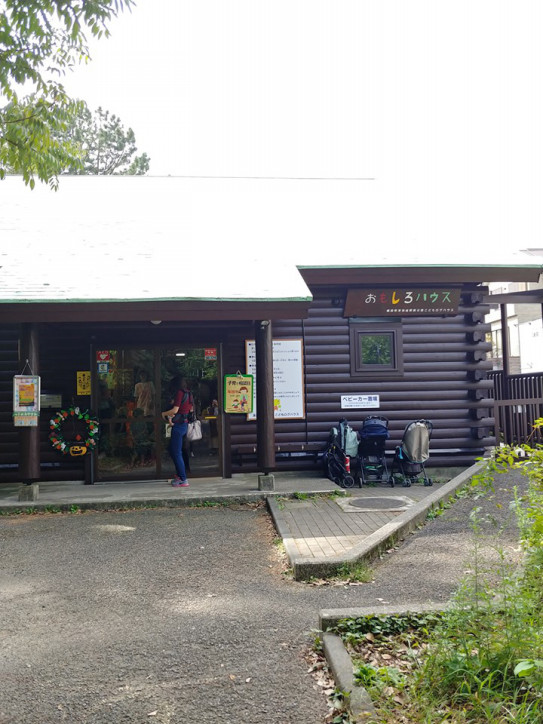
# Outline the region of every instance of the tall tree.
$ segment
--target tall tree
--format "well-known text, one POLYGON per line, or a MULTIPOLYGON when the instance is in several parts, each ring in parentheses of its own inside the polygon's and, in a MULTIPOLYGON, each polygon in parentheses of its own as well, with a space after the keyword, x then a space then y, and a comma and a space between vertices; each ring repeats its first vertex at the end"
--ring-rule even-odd
POLYGON ((134 131, 130 128, 125 130, 119 118, 99 107, 93 115, 88 108, 84 106, 78 114, 67 131, 68 141, 74 144, 79 150, 81 161, 67 165, 66 171, 73 174, 106 175, 143 175, 149 170, 149 157, 144 153, 139 156, 134 156, 137 150, 134 131))
POLYGON ((59 79, 78 62, 89 57, 86 32, 95 37, 109 36, 108 25, 121 11, 134 5, 134 0, 0 0, 0 179, 4 178, 7 172, 21 173, 26 184, 34 187, 36 177, 54 188, 58 186, 58 174, 73 163, 77 163, 78 152, 66 131, 74 117, 82 110, 84 104, 69 97, 59 79))

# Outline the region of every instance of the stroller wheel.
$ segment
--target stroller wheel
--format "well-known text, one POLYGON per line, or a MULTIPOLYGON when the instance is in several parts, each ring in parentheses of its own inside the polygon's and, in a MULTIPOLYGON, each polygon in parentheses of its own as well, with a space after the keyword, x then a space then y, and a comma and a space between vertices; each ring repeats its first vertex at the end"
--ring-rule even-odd
POLYGON ((407 479, 402 483, 403 488, 404 487, 411 487, 411 480, 407 479))
POLYGON ((346 488, 350 488, 354 487, 355 483, 355 482, 354 478, 350 475, 346 475, 343 479, 341 485, 341 487, 346 488))
POLYGON ((427 486, 433 486, 433 480, 430 478, 429 478, 425 480, 424 485, 427 486))

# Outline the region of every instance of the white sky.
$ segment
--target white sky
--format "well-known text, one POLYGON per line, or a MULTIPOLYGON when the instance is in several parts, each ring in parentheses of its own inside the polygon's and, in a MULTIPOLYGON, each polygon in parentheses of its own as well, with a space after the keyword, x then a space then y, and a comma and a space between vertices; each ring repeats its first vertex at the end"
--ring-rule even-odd
POLYGON ((151 155, 151 175, 323 177, 372 178, 358 183, 362 195, 367 184, 378 186, 407 243, 418 243, 417 228, 425 229, 419 240, 438 239, 443 228, 449 241, 458 237, 458 253, 480 240, 509 249, 543 245, 541 210, 543 175, 543 58, 541 38, 543 3, 539 0, 140 0, 131 14, 125 12, 111 25, 112 37, 92 45, 92 62, 65 79, 69 92, 86 100, 92 110, 101 104, 135 130, 139 150, 151 155))

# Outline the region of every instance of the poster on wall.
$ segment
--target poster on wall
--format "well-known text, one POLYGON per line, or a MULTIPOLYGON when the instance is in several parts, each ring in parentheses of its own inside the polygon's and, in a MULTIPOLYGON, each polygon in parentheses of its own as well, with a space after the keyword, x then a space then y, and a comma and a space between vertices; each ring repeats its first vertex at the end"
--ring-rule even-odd
POLYGON ((16 375, 13 379, 13 416, 14 426, 19 427, 37 427, 40 409, 40 377, 36 375, 16 375))
POLYGON ((90 371, 77 371, 77 396, 90 395, 91 393, 91 375, 90 371))
MULTIPOLYGON (((273 339, 274 419, 305 419, 303 360, 303 339, 273 339)), ((246 359, 247 371, 255 377, 255 386, 253 411, 247 418, 251 420, 256 419, 256 353, 254 340, 246 340, 246 359)))
POLYGON ((246 414, 251 413, 253 409, 254 391, 253 375, 247 375, 238 374, 234 375, 224 375, 224 413, 239 413, 246 414))

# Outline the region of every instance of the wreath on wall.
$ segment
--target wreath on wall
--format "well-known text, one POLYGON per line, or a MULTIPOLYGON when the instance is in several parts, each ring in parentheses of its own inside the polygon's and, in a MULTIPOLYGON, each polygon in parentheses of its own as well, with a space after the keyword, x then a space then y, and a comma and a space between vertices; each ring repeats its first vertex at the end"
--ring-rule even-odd
POLYGON ((65 410, 60 410, 50 421, 50 431, 49 438, 53 447, 64 455, 78 456, 86 454, 88 450, 94 449, 97 443, 99 432, 99 421, 87 411, 82 412, 79 407, 70 407, 65 410), (77 423, 82 420, 83 425, 77 423), (66 439, 70 431, 71 435, 66 439), (81 429, 79 433, 76 428, 81 429))

